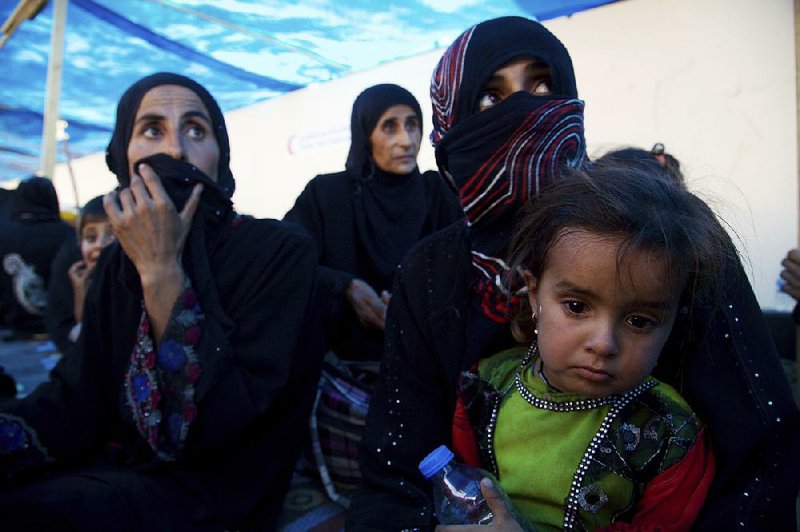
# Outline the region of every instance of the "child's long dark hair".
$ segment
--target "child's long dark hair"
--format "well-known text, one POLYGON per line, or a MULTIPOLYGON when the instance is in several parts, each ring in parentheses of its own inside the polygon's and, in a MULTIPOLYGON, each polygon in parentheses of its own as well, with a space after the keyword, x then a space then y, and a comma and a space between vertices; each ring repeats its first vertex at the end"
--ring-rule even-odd
MULTIPOLYGON (((654 252, 662 256, 666 267, 665 286, 682 289, 682 304, 716 293, 724 265, 736 252, 723 228, 707 205, 694 195, 641 166, 615 160, 593 165, 586 171, 568 170, 562 179, 546 189, 526 206, 511 242, 509 263, 512 272, 527 270, 538 279, 545 270, 551 249, 564 234, 576 230, 623 238, 616 263, 637 252, 654 252), (688 279, 685 287, 676 287, 684 279, 688 279)), ((530 342, 533 330, 527 298, 523 298, 523 306, 511 324, 515 338, 522 343, 530 342)))

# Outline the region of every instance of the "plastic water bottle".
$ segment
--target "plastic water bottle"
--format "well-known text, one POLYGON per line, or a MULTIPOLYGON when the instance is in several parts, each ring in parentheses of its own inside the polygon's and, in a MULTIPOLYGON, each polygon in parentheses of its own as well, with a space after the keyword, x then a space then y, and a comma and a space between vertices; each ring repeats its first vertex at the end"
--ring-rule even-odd
POLYGON ((434 507, 436 516, 440 524, 487 524, 491 522, 493 516, 480 490, 480 480, 488 476, 499 490, 498 484, 491 474, 481 469, 465 465, 454 460, 454 455, 447 446, 443 445, 433 451, 420 462, 419 469, 423 476, 433 482, 434 507))

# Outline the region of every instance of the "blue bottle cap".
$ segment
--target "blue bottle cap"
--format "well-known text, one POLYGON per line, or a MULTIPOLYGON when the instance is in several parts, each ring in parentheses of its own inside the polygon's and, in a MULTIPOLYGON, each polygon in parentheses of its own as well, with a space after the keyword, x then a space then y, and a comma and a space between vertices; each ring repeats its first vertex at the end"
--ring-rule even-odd
POLYGON ((445 445, 441 445, 430 453, 420 462, 418 467, 422 475, 427 479, 429 479, 447 465, 454 457, 454 455, 450 449, 445 445))

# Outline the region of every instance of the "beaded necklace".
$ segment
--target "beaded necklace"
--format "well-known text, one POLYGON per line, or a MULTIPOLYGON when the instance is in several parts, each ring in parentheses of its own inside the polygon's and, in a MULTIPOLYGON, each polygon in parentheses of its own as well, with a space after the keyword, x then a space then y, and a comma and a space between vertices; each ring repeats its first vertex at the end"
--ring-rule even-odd
MULTIPOLYGON (((601 442, 609 433, 612 423, 622 410, 632 400, 644 392, 657 385, 656 381, 648 379, 641 383, 636 387, 621 394, 600 398, 589 398, 581 400, 572 400, 561 403, 541 399, 535 396, 522 382, 522 373, 532 362, 537 352, 538 344, 534 341, 522 361, 515 377, 516 387, 523 399, 536 408, 540 408, 557 412, 569 412, 593 409, 610 404, 611 406, 597 432, 590 442, 573 476, 571 488, 566 500, 563 530, 574 530, 578 523, 579 499, 579 493, 590 464, 601 442)), ((540 371, 540 375, 547 384, 546 376, 540 371)))

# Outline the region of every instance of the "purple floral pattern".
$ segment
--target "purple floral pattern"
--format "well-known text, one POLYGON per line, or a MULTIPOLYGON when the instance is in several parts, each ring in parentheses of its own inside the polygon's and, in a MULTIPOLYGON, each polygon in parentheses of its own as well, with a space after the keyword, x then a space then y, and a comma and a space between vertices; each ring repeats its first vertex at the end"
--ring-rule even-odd
POLYGON ((156 350, 150 334, 150 323, 147 314, 143 309, 129 368, 125 380, 126 396, 136 428, 160 458, 167 460, 176 459, 186 439, 189 427, 196 417, 197 409, 194 403, 195 386, 201 375, 196 350, 202 336, 203 314, 192 286, 187 277, 182 293, 177 299, 161 342, 156 350))

